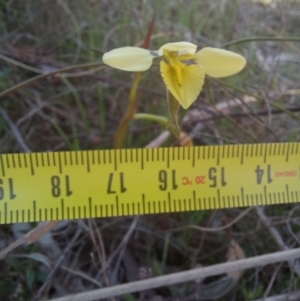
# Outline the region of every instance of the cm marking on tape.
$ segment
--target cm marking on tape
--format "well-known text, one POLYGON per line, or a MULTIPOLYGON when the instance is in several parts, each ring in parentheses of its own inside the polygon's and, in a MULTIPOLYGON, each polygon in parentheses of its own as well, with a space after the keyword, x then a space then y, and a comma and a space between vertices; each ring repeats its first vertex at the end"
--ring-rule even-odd
POLYGON ((300 143, 275 143, 273 144, 262 144, 186 147, 145 149, 102 150, 63 152, 51 152, 24 154, 0 154, 0 224, 8 223, 102 217, 124 216, 140 214, 161 213, 261 205, 291 203, 300 202, 300 143))

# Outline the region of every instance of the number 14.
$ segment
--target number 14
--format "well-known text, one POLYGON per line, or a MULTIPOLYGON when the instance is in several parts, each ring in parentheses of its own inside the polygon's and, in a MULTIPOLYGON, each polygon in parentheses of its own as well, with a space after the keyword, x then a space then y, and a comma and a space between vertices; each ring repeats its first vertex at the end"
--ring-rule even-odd
MULTIPOLYGON (((265 170, 261 168, 260 168, 259 164, 255 170, 256 176, 256 178, 257 184, 261 184, 262 182, 263 177, 265 170)), ((267 165, 267 182, 270 183, 272 182, 271 173, 271 165, 269 165, 271 164, 267 165)))

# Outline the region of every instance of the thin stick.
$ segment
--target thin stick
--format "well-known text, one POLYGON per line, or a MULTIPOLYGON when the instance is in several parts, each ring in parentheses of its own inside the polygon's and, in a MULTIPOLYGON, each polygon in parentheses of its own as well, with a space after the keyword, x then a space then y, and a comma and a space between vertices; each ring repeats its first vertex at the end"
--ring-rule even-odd
POLYGON ((300 248, 290 250, 277 252, 229 262, 214 265, 207 267, 180 272, 149 279, 133 282, 126 284, 118 285, 106 288, 94 290, 53 299, 47 301, 88 301, 105 299, 113 296, 117 296, 149 289, 181 283, 205 277, 218 275, 238 270, 241 270, 283 261, 296 259, 300 257, 300 248))
POLYGON ((92 241, 94 245, 98 255, 99 261, 102 267, 104 281, 105 281, 106 286, 110 286, 110 282, 107 274, 106 259, 106 255, 104 246, 101 233, 93 219, 89 219, 88 222, 90 230, 91 236, 92 241), (97 235, 98 242, 97 242, 95 234, 97 235))
POLYGON ((36 241, 43 235, 47 232, 49 231, 59 223, 59 221, 52 221, 50 222, 43 222, 39 223, 36 227, 31 230, 5 248, 0 251, 0 260, 4 259, 6 255, 7 255, 15 249, 20 246, 26 244, 30 244, 36 241))
POLYGON ((167 231, 170 232, 176 232, 181 231, 187 229, 194 229, 199 231, 212 233, 222 231, 232 227, 235 224, 241 219, 249 213, 254 207, 249 207, 240 214, 233 220, 225 225, 226 226, 218 227, 202 227, 193 225, 189 225, 182 227, 169 230, 167 231))
POLYGON ((17 127, 12 121, 8 115, 5 110, 3 110, 0 106, 0 114, 7 123, 9 126, 13 135, 17 141, 19 145, 24 152, 29 153, 31 152, 30 148, 28 147, 21 135, 17 127))
POLYGON ((73 246, 73 245, 78 238, 81 233, 82 229, 81 228, 77 228, 77 230, 75 234, 72 238, 70 242, 66 247, 61 255, 57 260, 50 272, 48 274, 43 284, 39 289, 34 298, 34 300, 40 300, 44 291, 47 287, 49 282, 52 278, 56 271, 60 266, 65 258, 65 255, 70 252, 70 250, 73 246))
POLYGON ((49 76, 58 75, 56 74, 68 72, 78 69, 94 67, 103 65, 103 63, 101 62, 96 62, 94 63, 90 63, 73 66, 60 69, 50 72, 36 76, 20 83, 15 85, 8 89, 0 93, 0 99, 8 95, 37 81, 48 77, 49 76))
POLYGON ((44 73, 43 70, 27 65, 3 55, 0 52, 0 59, 2 59, 9 63, 13 64, 17 66, 33 72, 38 73, 44 73))
MULTIPOLYGON (((276 242, 278 246, 281 250, 289 250, 290 248, 284 241, 279 232, 272 224, 272 223, 268 217, 264 212, 263 207, 259 206, 255 207, 256 212, 260 219, 268 229, 271 234, 276 242)), ((290 269, 294 271, 299 277, 300 275, 300 265, 298 261, 296 265, 295 262, 291 260, 288 261, 288 262, 290 269)))
POLYGON ((300 290, 289 293, 273 296, 271 296, 267 298, 252 300, 255 301, 298 301, 300 298, 300 290))
POLYGON ((235 40, 224 44, 220 47, 226 47, 243 43, 252 42, 270 41, 287 42, 300 42, 300 38, 286 37, 252 37, 248 38, 245 38, 237 40, 235 40))

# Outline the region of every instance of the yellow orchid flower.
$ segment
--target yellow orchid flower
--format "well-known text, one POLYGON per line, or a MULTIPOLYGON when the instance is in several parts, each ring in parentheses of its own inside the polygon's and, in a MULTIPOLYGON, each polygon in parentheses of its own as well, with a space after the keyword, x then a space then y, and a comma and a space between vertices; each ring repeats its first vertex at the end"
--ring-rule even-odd
POLYGON ((137 47, 123 47, 111 50, 103 55, 103 62, 110 66, 121 70, 138 72, 147 70, 151 67, 153 58, 161 57, 160 70, 163 80, 167 88, 186 110, 196 99, 200 93, 204 82, 205 73, 212 77, 219 78, 229 76, 239 72, 244 68, 246 61, 244 57, 233 52, 217 48, 205 47, 197 52, 197 45, 187 42, 176 42, 174 43, 168 43, 159 48, 157 51, 149 50, 137 47))

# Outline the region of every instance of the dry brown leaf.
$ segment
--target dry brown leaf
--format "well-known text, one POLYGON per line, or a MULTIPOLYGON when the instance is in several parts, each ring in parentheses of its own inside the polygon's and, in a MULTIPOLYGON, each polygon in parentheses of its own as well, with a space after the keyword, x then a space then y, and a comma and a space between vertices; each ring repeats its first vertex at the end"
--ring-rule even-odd
POLYGON ((189 147, 194 145, 193 141, 189 135, 185 132, 181 131, 180 134, 179 138, 179 142, 180 146, 187 146, 189 147))
MULTIPOLYGON (((246 258, 246 256, 243 250, 239 245, 233 238, 230 242, 227 255, 227 262, 234 261, 246 258)), ((236 271, 235 271, 227 273, 228 277, 232 278, 233 279, 235 283, 237 283, 243 275, 245 271, 246 270, 238 270, 236 271)))

